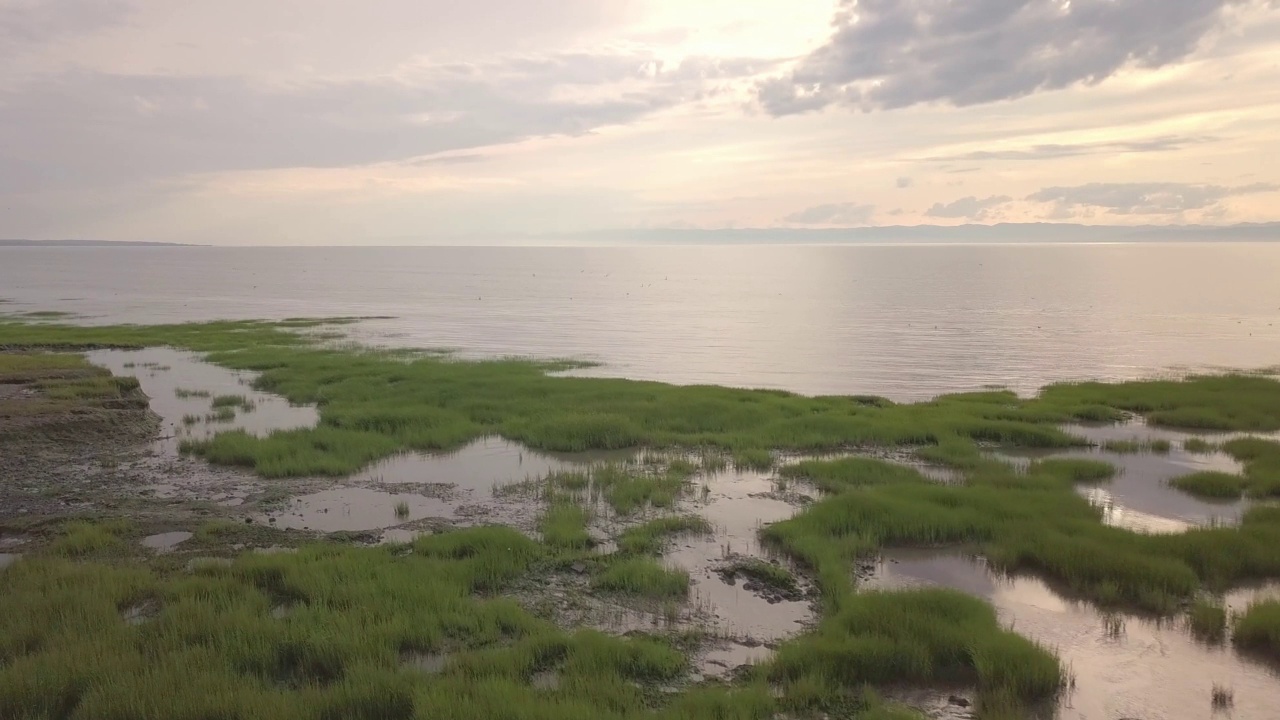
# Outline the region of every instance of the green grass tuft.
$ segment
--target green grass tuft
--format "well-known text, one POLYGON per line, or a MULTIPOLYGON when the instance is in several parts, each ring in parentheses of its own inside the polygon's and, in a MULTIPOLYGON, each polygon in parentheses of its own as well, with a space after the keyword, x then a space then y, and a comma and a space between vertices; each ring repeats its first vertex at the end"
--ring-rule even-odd
POLYGON ((641 557, 629 557, 611 562, 606 568, 595 577, 592 584, 597 589, 631 595, 652 600, 681 599, 688 595, 690 580, 687 572, 665 568, 652 559, 641 557))
POLYGON ((739 558, 721 567, 719 571, 722 575, 735 576, 739 575, 785 593, 798 593, 798 586, 795 577, 786 568, 765 561, 758 558, 739 558))
POLYGON ((1225 638, 1227 627, 1227 611, 1220 602, 1212 601, 1202 598, 1197 598, 1191 606, 1188 615, 1188 624, 1193 635, 1201 641, 1215 643, 1220 642, 1225 638))
POLYGON ((586 529, 590 516, 586 509, 577 504, 557 500, 550 505, 539 522, 539 530, 545 543, 552 549, 560 551, 584 551, 590 549, 594 544, 586 529))
POLYGON ((1173 487, 1191 494, 1209 498, 1222 498, 1226 499, 1241 498, 1249 484, 1247 479, 1243 476, 1215 471, 1201 471, 1170 479, 1169 484, 1173 487))
POLYGON ((618 538, 619 552, 636 555, 660 555, 667 543, 672 537, 684 534, 706 534, 712 531, 711 525, 703 518, 696 516, 674 516, 656 519, 627 530, 618 538))
POLYGON ((1264 655, 1280 661, 1280 601, 1267 601, 1255 603, 1249 606, 1244 614, 1237 619, 1232 640, 1238 648, 1264 655))
POLYGON ((775 461, 773 454, 767 449, 757 448, 749 448, 736 451, 733 455, 733 463, 735 468, 742 470, 768 471, 773 468, 775 461))
POLYGON ((1188 453, 1199 454, 1205 454, 1215 452, 1219 449, 1217 445, 1201 438, 1193 437, 1183 441, 1183 450, 1188 453))

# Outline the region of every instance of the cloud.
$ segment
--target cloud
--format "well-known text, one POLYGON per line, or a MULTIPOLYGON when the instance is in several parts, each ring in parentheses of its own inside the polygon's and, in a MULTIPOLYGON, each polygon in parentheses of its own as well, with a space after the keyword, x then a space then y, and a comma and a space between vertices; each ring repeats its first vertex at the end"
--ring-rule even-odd
POLYGON ((1126 67, 1157 68, 1185 59, 1222 20, 1225 8, 1247 0, 903 0, 843 0, 834 22, 836 32, 826 43, 801 60, 789 74, 761 82, 757 100, 772 115, 789 115, 842 104, 863 110, 899 108, 934 102, 963 106, 999 101, 1080 84, 1097 84, 1126 67))
POLYGON ((897 188, 902 189, 910 188, 914 184, 914 180, 910 177, 904 176, 897 178, 896 183, 895 182, 897 188))
POLYGON ((1155 182, 1151 183, 1093 183, 1070 187, 1049 187, 1027 196, 1028 201, 1055 204, 1055 217, 1064 217, 1069 211, 1099 209, 1115 215, 1143 215, 1176 214, 1186 211, 1214 209, 1221 200, 1235 196, 1280 191, 1280 185, 1261 183, 1239 186, 1155 182))
POLYGON ((993 196, 980 199, 974 196, 969 196, 946 204, 936 203, 925 212, 927 216, 937 218, 961 218, 975 220, 987 219, 993 209, 1011 201, 1011 196, 993 196))
POLYGON ((76 72, 47 77, 0 94, 0 192, 135 181, 187 174, 294 167, 336 167, 395 161, 546 136, 577 136, 603 127, 630 123, 657 111, 704 98, 739 73, 753 73, 755 65, 747 60, 693 60, 665 66, 646 53, 558 53, 504 58, 484 63, 453 63, 427 66, 395 76, 269 84, 238 77, 133 75, 76 72))
POLYGON ((875 205, 848 202, 844 203, 825 204, 810 207, 782 218, 782 222, 794 225, 819 225, 842 226, 864 225, 868 224, 875 210, 875 205))
POLYGON ((1128 141, 1116 141, 1070 144, 1038 144, 1019 150, 980 151, 924 158, 928 161, 969 161, 1002 160, 1007 161, 1040 160, 1100 154, 1122 154, 1175 151, 1194 145, 1215 142, 1220 139, 1212 136, 1163 136, 1144 140, 1128 141))
POLYGON ((84 34, 119 23, 128 17, 131 7, 122 0, 82 0, 78 2, 38 0, 6 0, 0 3, 0 58, 24 48, 37 47, 64 37, 84 34))

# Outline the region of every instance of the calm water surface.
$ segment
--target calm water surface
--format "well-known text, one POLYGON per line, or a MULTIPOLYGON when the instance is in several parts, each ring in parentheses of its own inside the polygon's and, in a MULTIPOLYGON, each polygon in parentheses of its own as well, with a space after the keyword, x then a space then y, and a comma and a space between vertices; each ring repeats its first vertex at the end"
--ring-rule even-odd
POLYGON ((369 321, 355 331, 362 340, 397 345, 453 348, 469 356, 516 355, 587 358, 605 364, 591 373, 670 381, 781 388, 807 393, 875 393, 906 400, 994 384, 1027 392, 1054 380, 1085 378, 1117 379, 1202 368, 1255 368, 1280 364, 1280 244, 1198 244, 565 248, 0 248, 0 296, 5 311, 65 310, 83 314, 87 322, 167 322, 204 319, 387 314, 396 319, 369 321))

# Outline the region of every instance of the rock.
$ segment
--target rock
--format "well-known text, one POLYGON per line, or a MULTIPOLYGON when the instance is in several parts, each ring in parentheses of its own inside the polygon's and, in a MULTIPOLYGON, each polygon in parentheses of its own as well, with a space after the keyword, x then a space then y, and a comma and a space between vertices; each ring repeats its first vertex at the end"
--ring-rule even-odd
POLYGON ((972 703, 967 699, 957 695, 952 695, 948 697, 948 703, 961 707, 969 707, 972 703))
POLYGON ((244 521, 245 521, 245 524, 252 524, 254 519, 250 517, 246 517, 244 521))
POLYGON ((586 565, 581 562, 575 562, 569 567, 572 571, 578 574, 582 574, 586 572, 586 565))

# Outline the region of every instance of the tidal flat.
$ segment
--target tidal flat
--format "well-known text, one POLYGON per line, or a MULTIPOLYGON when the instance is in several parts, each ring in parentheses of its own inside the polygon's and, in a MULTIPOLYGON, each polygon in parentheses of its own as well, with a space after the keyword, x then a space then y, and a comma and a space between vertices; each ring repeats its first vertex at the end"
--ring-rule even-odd
POLYGON ((1121 717, 1143 706, 1168 715, 1168 698, 1139 675, 1105 671, 1139 662, 1151 642, 1173 649, 1165 661, 1184 674, 1175 707, 1204 718, 1228 689, 1235 719, 1260 720, 1280 704, 1280 615, 1267 588, 1280 579, 1279 381, 1246 373, 1129 382, 1052 384, 1031 398, 993 389, 904 405, 874 396, 809 397, 784 392, 566 376, 578 361, 462 360, 437 352, 378 350, 340 343, 354 318, 139 326, 83 326, 15 317, 0 320, 0 576, 0 718, 921 718, 1121 717), (1116 522, 1117 508, 1165 522, 1116 522))

